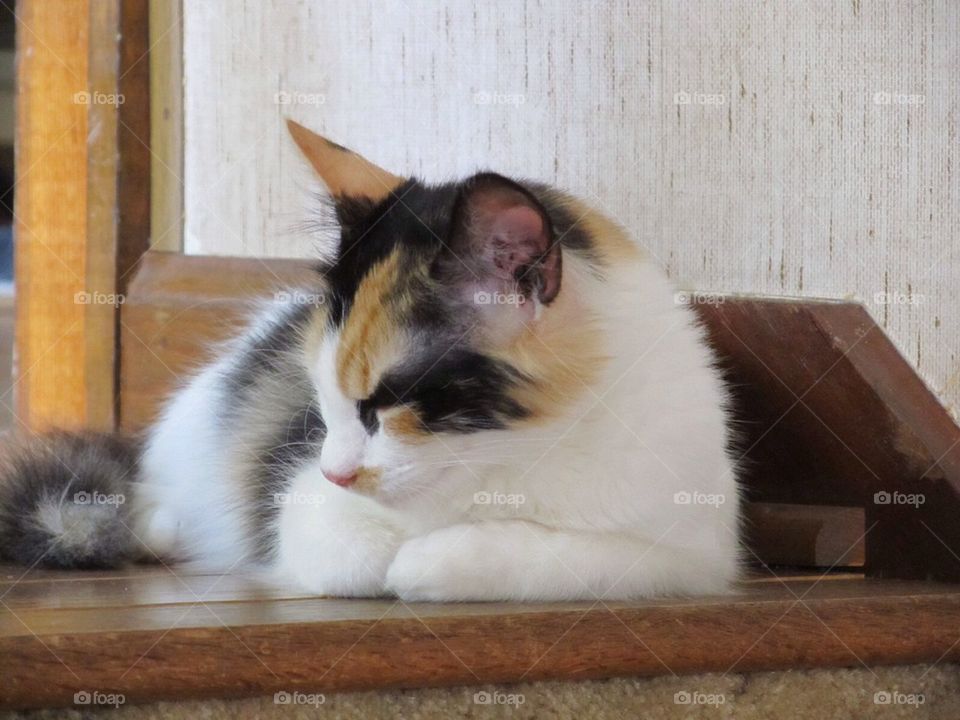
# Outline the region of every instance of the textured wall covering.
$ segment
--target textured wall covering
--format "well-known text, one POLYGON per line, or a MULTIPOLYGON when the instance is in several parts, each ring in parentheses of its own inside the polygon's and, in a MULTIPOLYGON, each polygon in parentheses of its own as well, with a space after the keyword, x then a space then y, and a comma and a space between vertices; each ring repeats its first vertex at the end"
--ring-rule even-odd
POLYGON ((683 288, 862 299, 948 405, 960 406, 960 4, 955 0, 775 2, 533 2, 413 2, 409 0, 207 0, 185 3, 186 249, 192 253, 309 256, 314 239, 297 228, 311 181, 282 130, 282 116, 289 115, 393 169, 439 180, 483 166, 555 182, 594 200, 633 232, 683 288))

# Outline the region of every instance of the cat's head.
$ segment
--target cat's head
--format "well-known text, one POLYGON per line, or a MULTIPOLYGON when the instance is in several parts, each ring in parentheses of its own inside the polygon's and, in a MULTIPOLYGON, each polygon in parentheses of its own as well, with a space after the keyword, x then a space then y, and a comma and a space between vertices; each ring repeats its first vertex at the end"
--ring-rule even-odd
MULTIPOLYGON (((321 468, 330 481, 365 492, 388 494, 426 485, 452 472, 473 472, 469 463, 487 462, 470 453, 504 430, 542 425, 564 414, 591 382, 603 362, 601 328, 582 293, 588 276, 597 277, 601 264, 591 231, 598 218, 581 214, 570 198, 543 186, 521 183, 493 173, 481 173, 458 182, 432 186, 385 171, 360 156, 290 122, 293 138, 329 190, 340 226, 339 248, 334 258, 322 268, 328 300, 308 333, 307 362, 318 389, 320 410, 328 433, 321 454, 321 468)), ((497 449, 491 445, 484 456, 497 459, 497 449)))

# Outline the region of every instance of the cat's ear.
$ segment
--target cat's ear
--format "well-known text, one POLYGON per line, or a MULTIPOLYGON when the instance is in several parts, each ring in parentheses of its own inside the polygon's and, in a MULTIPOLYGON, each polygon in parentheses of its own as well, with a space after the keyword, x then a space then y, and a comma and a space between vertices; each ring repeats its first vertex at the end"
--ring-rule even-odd
MULTIPOLYGON (((534 301, 547 305, 556 297, 560 289, 562 264, 561 249, 546 210, 529 191, 507 178, 491 173, 483 173, 475 176, 464 183, 454 207, 450 236, 435 268, 442 278, 473 290, 483 299, 493 292, 518 297, 520 303, 534 301)), ((496 303, 496 298, 491 296, 491 302, 496 303)))
POLYGON ((287 118, 287 127, 294 141, 336 201, 365 199, 377 203, 391 195, 406 180, 383 169, 355 153, 315 133, 292 120, 287 118))

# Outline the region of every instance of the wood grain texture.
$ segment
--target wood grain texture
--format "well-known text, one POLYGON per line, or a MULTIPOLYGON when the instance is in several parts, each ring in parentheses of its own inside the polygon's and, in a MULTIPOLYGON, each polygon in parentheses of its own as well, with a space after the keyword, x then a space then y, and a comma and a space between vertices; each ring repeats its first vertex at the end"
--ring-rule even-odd
POLYGON ((74 0, 57 4, 27 1, 19 5, 18 181, 16 230, 17 334, 16 394, 19 420, 32 429, 52 427, 113 429, 116 411, 116 327, 126 278, 146 246, 149 229, 148 123, 145 0, 113 0, 91 3, 74 0))
POLYGON ((851 568, 864 566, 865 538, 864 509, 859 507, 837 507, 780 503, 748 502, 743 505, 745 542, 755 556, 751 559, 769 566, 782 566, 828 568, 851 568))
POLYGON ((572 2, 409 3, 405 0, 306 2, 212 0, 185 6, 186 251, 199 254, 309 256, 317 239, 297 231, 309 201, 310 176, 282 129, 287 115, 360 151, 387 169, 441 180, 483 167, 557 183, 589 198, 624 224, 682 287, 711 291, 860 299, 947 406, 960 406, 960 305, 956 302, 960 257, 956 238, 960 221, 960 82, 960 4, 952 0, 685 3, 666 0, 621 0, 591 6, 589 13, 572 2))
MULTIPOLYGON (((91 425, 103 428, 112 425, 112 364, 87 362, 101 356, 89 327, 108 327, 113 309, 106 305, 85 305, 75 301, 79 293, 90 291, 90 279, 104 280, 103 256, 112 259, 112 236, 90 238, 87 232, 89 107, 78 93, 89 92, 88 77, 90 20, 88 3, 76 1, 58 4, 29 0, 18 4, 18 129, 17 133, 18 179, 16 202, 17 361, 15 387, 18 416, 30 427, 91 425)), ((95 290, 111 293, 112 283, 95 290)))
POLYGON ((305 692, 499 682, 553 678, 576 679, 631 675, 910 663, 960 660, 952 632, 960 623, 960 595, 953 586, 854 579, 777 580, 746 583, 730 597, 621 603, 518 604, 405 604, 390 600, 350 600, 263 597, 234 578, 217 598, 207 595, 216 577, 182 577, 187 591, 157 594, 156 574, 127 578, 127 589, 105 577, 61 581, 59 590, 48 580, 33 581, 46 589, 41 606, 0 609, 0 706, 17 707, 71 705, 75 691, 123 692, 128 702, 175 698, 233 696, 300 690, 305 692))
POLYGON ((268 262, 252 258, 191 257, 173 253, 149 252, 144 257, 139 270, 132 282, 121 315, 120 424, 127 431, 138 431, 154 420, 162 403, 181 382, 213 356, 219 343, 234 337, 256 311, 259 303, 272 298, 275 292, 288 288, 308 284, 315 275, 306 261, 272 259, 268 262))
POLYGON ((151 247, 156 250, 178 252, 183 248, 183 126, 184 119, 182 102, 184 85, 181 7, 181 0, 149 0, 150 63, 149 67, 151 174, 151 247))
POLYGON ((866 571, 875 576, 960 580, 960 526, 955 522, 960 510, 960 429, 862 306, 850 303, 794 301, 757 298, 718 298, 697 307, 728 374, 734 396, 745 463, 741 474, 751 500, 865 507, 866 571))
POLYGON ((125 101, 117 108, 115 150, 118 164, 115 181, 117 187, 116 220, 117 246, 114 271, 117 292, 124 294, 143 253, 151 246, 152 164, 151 100, 150 71, 153 50, 149 30, 149 0, 116 0, 118 16, 113 35, 117 38, 114 85, 125 101))

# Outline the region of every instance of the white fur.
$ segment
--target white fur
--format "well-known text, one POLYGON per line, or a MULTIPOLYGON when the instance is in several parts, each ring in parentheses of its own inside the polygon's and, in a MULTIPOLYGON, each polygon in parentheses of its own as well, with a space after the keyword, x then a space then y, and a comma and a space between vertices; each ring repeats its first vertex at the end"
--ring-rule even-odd
MULTIPOLYGON (((619 598, 724 592, 739 571, 738 489, 729 457, 725 390, 690 309, 674 301, 674 288, 651 262, 613 266, 600 281, 575 259, 565 258, 561 293, 577 293, 604 321, 610 359, 598 384, 584 391, 565 417, 542 427, 439 437, 409 447, 380 431, 368 439, 351 402, 341 395, 334 376, 336 336, 328 337, 311 372, 329 434, 319 459, 304 466, 291 483, 291 501, 281 509, 276 572, 316 592, 352 597, 395 593, 406 600, 450 600, 619 598), (360 466, 383 469, 382 488, 376 497, 364 497, 325 481, 322 470, 341 473, 360 466), (682 502, 687 495, 716 502, 682 502)), ((203 372, 175 398, 151 434, 145 465, 143 537, 156 552, 228 570, 251 553, 224 453, 226 429, 217 424, 219 382, 227 359, 203 372)))

